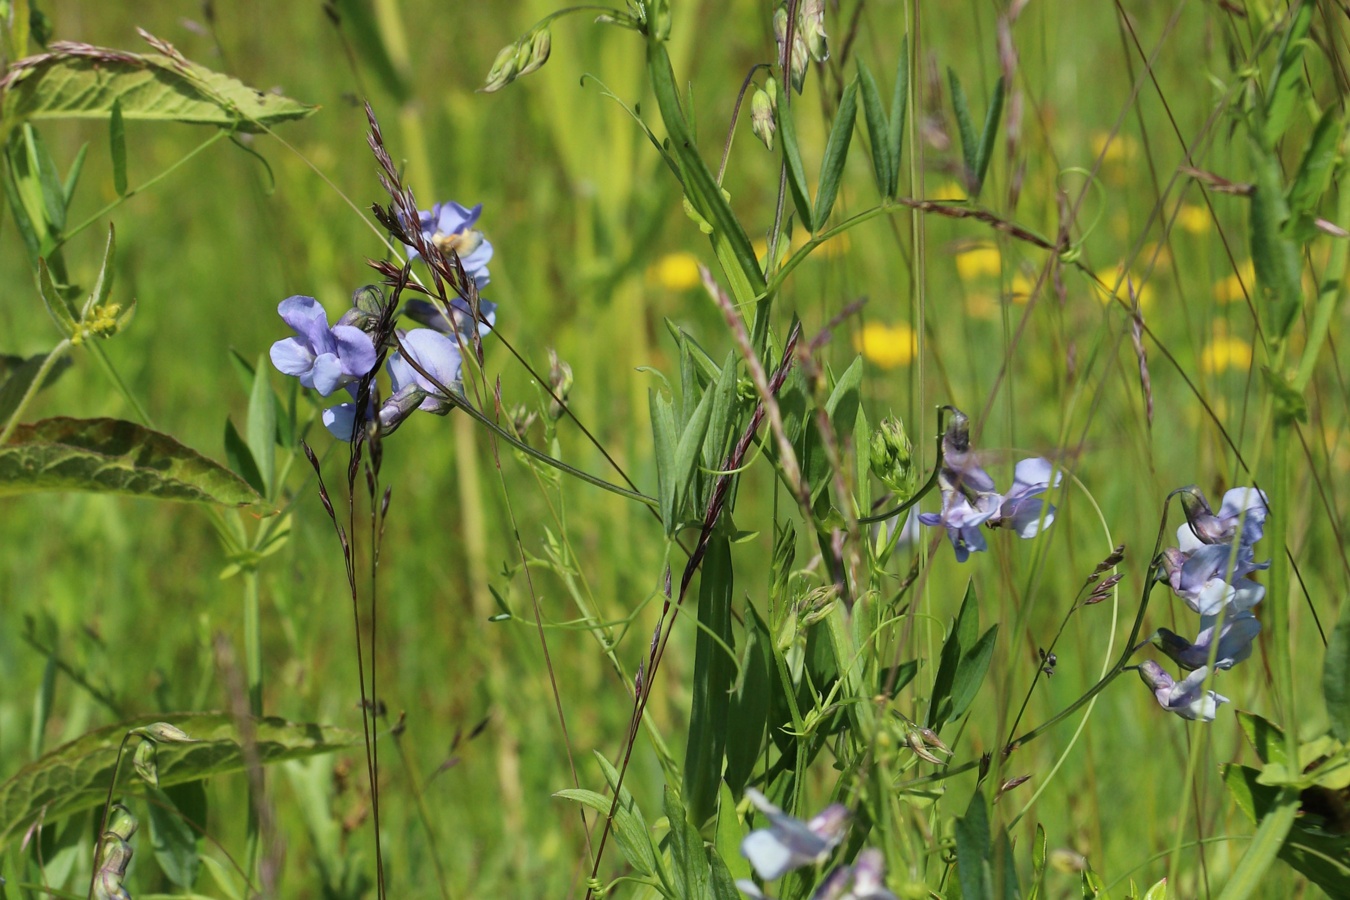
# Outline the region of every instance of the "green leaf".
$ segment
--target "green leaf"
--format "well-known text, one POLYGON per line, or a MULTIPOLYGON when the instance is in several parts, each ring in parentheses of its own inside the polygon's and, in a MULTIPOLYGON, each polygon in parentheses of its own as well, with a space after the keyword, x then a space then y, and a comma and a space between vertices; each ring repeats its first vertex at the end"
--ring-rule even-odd
POLYGON ((658 479, 658 492, 659 510, 666 535, 673 536, 679 524, 676 519, 678 511, 676 505, 678 480, 675 463, 677 442, 677 433, 673 405, 670 399, 655 389, 649 389, 649 406, 652 423, 654 448, 658 479))
MULTIPOLYGON (((137 718, 92 731, 25 766, 0 786, 0 848, 21 835, 40 814, 49 822, 85 809, 100 807, 105 801, 120 744, 128 731, 159 722, 173 724, 195 737, 196 743, 163 743, 158 749, 158 773, 161 789, 199 779, 241 771, 246 767, 234 717, 220 713, 161 713, 137 718)), ((295 724, 273 716, 253 722, 257 759, 264 765, 343 749, 355 742, 355 735, 343 729, 313 724, 295 724)), ((124 764, 121 779, 128 788, 140 787, 129 765, 124 764)))
POLYGON ((1340 617, 1326 648, 1322 684, 1325 701, 1333 735, 1342 743, 1350 743, 1350 604, 1343 604, 1340 617))
MULTIPOLYGON (((33 383, 47 358, 47 354, 39 354, 25 359, 18 357, 5 357, 6 362, 14 362, 13 367, 0 385, 0 423, 5 423, 17 408, 23 397, 33 383)), ((49 370, 39 390, 49 387, 73 364, 69 356, 63 356, 55 362, 49 370)))
POLYGON ((757 610, 747 603, 745 618, 745 646, 739 679, 736 684, 727 725, 725 783, 736 797, 742 794, 758 760, 763 745, 772 700, 778 687, 773 675, 772 636, 757 610))
POLYGON ((699 831, 690 823, 679 795, 667 784, 664 789, 664 807, 670 829, 669 837, 673 866, 673 872, 677 895, 685 900, 711 900, 710 869, 699 831))
POLYGON ((969 651, 963 655, 957 667, 951 694, 951 711, 948 719, 955 719, 964 713, 973 701, 988 672, 998 629, 997 624, 987 630, 969 651))
POLYGON ((1315 3, 1306 1, 1300 4, 1281 42, 1267 92, 1263 135, 1266 146, 1273 146, 1285 134, 1304 88, 1300 61, 1303 51, 1303 41, 1309 30, 1315 3))
POLYGON ((1240 710, 1237 714, 1239 725, 1262 763, 1272 763, 1283 765, 1287 763, 1283 731, 1259 715, 1240 710))
POLYGON ((128 187, 127 176, 127 160, 124 119, 120 97, 113 101, 109 118, 110 140, 110 150, 113 173, 114 189, 119 196, 125 196, 128 187))
POLYGON ((1300 243, 1305 242, 1320 233, 1314 223, 1317 204, 1330 185, 1339 155, 1339 145, 1344 134, 1344 127, 1340 120, 1340 110, 1334 105, 1327 108, 1319 120, 1288 191, 1287 202, 1291 217, 1287 224, 1285 236, 1300 243))
POLYGON ((718 470, 723 464, 730 449, 730 444, 737 417, 736 389, 737 385, 736 366, 736 354, 733 349, 728 355, 716 377, 716 389, 702 450, 703 467, 711 471, 718 470))
MULTIPOLYGON (((198 848, 199 830, 205 827, 205 821, 196 822, 197 829, 193 828, 173 797, 160 788, 148 787, 147 793, 150 839, 156 861, 167 879, 179 887, 190 890, 195 883, 200 867, 200 857, 198 848)), ((200 794, 200 808, 205 807, 205 792, 199 780, 180 785, 180 796, 189 796, 193 793, 200 794)))
POLYGON ((247 443, 260 474, 263 486, 259 491, 265 496, 272 496, 275 488, 275 447, 277 439, 277 416, 274 396, 270 383, 270 368, 267 364, 266 354, 259 356, 250 395, 247 422, 247 443))
POLYGON ((95 310, 107 303, 115 278, 113 266, 116 246, 114 226, 109 222, 109 231, 104 255, 96 281, 83 306, 80 317, 83 324, 88 325, 92 320, 95 310))
MULTIPOLYGON (((614 834, 629 864, 647 874, 654 874, 666 884, 670 883, 670 876, 662 859, 653 844, 649 827, 631 794, 625 786, 618 793, 620 801, 614 821, 614 834)), ((595 756, 604 773, 611 790, 618 784, 618 772, 602 754, 596 751, 595 756)), ((603 812, 607 815, 610 807, 610 798, 602 798, 605 804, 603 812)))
POLYGON ((84 142, 80 147, 63 183, 63 189, 64 201, 67 208, 71 205, 74 193, 86 159, 89 146, 88 142, 84 142))
POLYGON ((1251 251, 1256 277, 1264 295, 1259 310, 1268 337, 1281 339, 1287 335, 1297 317, 1301 304, 1301 291, 1298 252, 1295 243, 1284 236, 1284 224, 1289 217, 1282 184, 1279 163, 1274 153, 1254 139, 1249 142, 1256 176, 1250 211, 1251 251))
MULTIPOLYGON (((1296 820, 1278 856, 1324 890, 1330 896, 1350 896, 1350 835, 1332 835, 1315 825, 1308 825, 1296 820)), ((1273 808, 1280 795, 1280 789, 1259 783, 1260 773, 1253 768, 1226 763, 1221 768, 1223 780, 1239 809, 1253 822, 1263 819, 1273 808)))
POLYGON ((1150 887, 1145 894, 1143 900, 1167 900, 1168 893, 1167 884, 1167 879, 1163 878, 1150 887))
POLYGON ((818 228, 823 228, 833 207, 850 146, 856 117, 858 86, 858 79, 856 75, 844 90, 827 142, 821 168, 812 220, 818 228))
POLYGON ((83 814, 71 816, 58 828, 54 826, 43 827, 40 840, 32 842, 30 849, 36 863, 40 861, 43 885, 58 891, 66 885, 74 871, 81 865, 86 865, 93 852, 92 841, 86 841, 86 837, 93 834, 93 827, 89 820, 91 812, 87 811, 83 814))
POLYGON ((872 150, 872 161, 878 193, 884 198, 891 196, 895 175, 891 168, 893 162, 890 147, 890 128, 876 81, 860 55, 857 62, 858 80, 861 90, 865 121, 872 150))
POLYGON ((1244 900, 1256 891, 1270 866, 1275 861, 1293 824, 1299 809, 1299 796, 1293 789, 1284 789, 1276 799, 1272 808, 1263 815, 1255 836, 1242 855, 1220 895, 1219 900, 1244 900))
POLYGON ((934 683, 928 714, 928 726, 935 731, 952 718, 952 692, 959 665, 979 640, 977 603, 972 582, 968 582, 966 592, 951 631, 944 642, 934 683))
POLYGON ((694 823, 701 826, 715 811, 724 753, 727 742, 730 694, 736 675, 735 662, 727 648, 733 648, 732 615, 734 576, 729 539, 719 532, 709 539, 700 579, 692 698, 683 783, 687 807, 694 823))
POLYGON ((909 58, 908 35, 902 39, 889 120, 890 135, 888 143, 888 148, 891 158, 889 169, 893 178, 888 195, 894 198, 899 188, 900 164, 902 157, 903 139, 909 88, 909 58))
POLYGON ((969 196, 974 198, 977 181, 977 161, 978 145, 966 95, 955 70, 949 67, 948 76, 953 108, 961 144, 965 173, 963 180, 969 196))
MULTIPOLYGON (((675 479, 675 490, 674 507, 677 517, 682 514, 689 496, 690 488, 694 481, 717 390, 716 384, 709 384, 681 434, 675 449, 673 475, 675 479)), ((693 393, 692 383, 689 392, 693 393)))
POLYGON ((334 0, 333 5, 340 18, 339 27, 352 44, 364 64, 372 70, 385 89, 399 106, 409 101, 411 92, 405 67, 397 66, 383 39, 383 35, 370 0, 334 0))
POLYGON ((996 82, 990 106, 987 112, 978 148, 975 155, 975 186, 971 198, 977 197, 985 181, 992 155, 1004 101, 1005 87, 1004 81, 1001 76, 996 82))
POLYGON ((111 419, 76 419, 60 417, 17 427, 8 444, 0 445, 0 496, 43 491, 79 491, 126 494, 147 498, 213 504, 270 513, 265 501, 248 484, 230 471, 165 435, 130 422, 111 419))
POLYGON ((801 225, 813 233, 812 205, 796 134, 793 111, 791 105, 781 101, 778 105, 778 121, 781 150, 787 170, 787 178, 790 191, 801 225))
POLYGON ((670 137, 670 151, 678 161, 686 194, 701 216, 713 226, 711 237, 714 251, 727 278, 733 298, 740 304, 749 305, 768 288, 749 239, 732 211, 710 171, 698 153, 696 143, 680 108, 672 67, 665 45, 652 32, 648 40, 648 69, 651 86, 670 137))
MULTIPOLYGON (((718 847, 709 845, 706 849, 707 862, 710 868, 710 881, 709 888, 711 900, 741 900, 742 895, 736 886, 728 864, 718 847)), ((732 851, 735 857, 740 857, 739 852, 732 851)))
POLYGON ((1033 881, 1026 900, 1039 900, 1044 887, 1045 874, 1048 855, 1048 839, 1043 825, 1038 821, 1032 845, 1033 881))
POLYGON ((123 118, 133 121, 178 122, 215 126, 233 131, 258 132, 278 123, 311 116, 318 108, 278 95, 257 91, 232 78, 188 61, 180 55, 140 54, 85 45, 67 45, 63 48, 14 62, 0 83, 5 95, 1 109, 5 122, 69 118, 108 119, 120 99, 123 118))
POLYGON ((251 487, 261 495, 266 493, 266 485, 250 449, 236 428, 231 419, 227 418, 225 422, 224 443, 226 462, 231 471, 243 478, 251 487))
POLYGON ((954 829, 955 835, 958 876, 963 900, 993 900, 995 895, 990 861, 992 849, 988 811, 982 791, 977 788, 964 815, 956 820, 954 829))
MULTIPOLYGON (((749 862, 739 851, 740 843, 743 837, 743 828, 736 813, 735 793, 724 781, 719 788, 719 804, 715 835, 715 848, 724 868, 729 871, 733 879, 749 879, 752 873, 749 862)), ((717 874, 714 870, 715 881, 717 874)))
POLYGON ((56 288, 44 259, 40 258, 37 260, 39 280, 39 288, 46 310, 64 337, 71 337, 77 332, 77 324, 67 301, 56 288))

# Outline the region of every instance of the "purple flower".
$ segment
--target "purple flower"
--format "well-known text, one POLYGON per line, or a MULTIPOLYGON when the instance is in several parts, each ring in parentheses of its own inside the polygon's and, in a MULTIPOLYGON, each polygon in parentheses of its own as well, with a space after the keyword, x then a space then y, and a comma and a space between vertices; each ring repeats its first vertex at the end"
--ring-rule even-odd
MULTIPOLYGON (((489 282, 488 264, 493 254, 493 247, 474 226, 481 214, 482 205, 478 204, 470 210, 455 202, 436 203, 430 212, 421 211, 419 225, 424 238, 447 254, 452 250, 457 254, 467 276, 471 278, 480 289, 489 282)), ((408 246, 407 250, 410 261, 420 255, 415 248, 408 246)))
POLYGON ((861 851, 853 865, 836 867, 811 895, 811 900, 896 900, 895 895, 886 888, 884 882, 885 871, 884 858, 880 850, 872 847, 861 851))
POLYGON ((776 879, 788 871, 823 861, 845 835, 850 817, 847 809, 841 804, 831 804, 807 823, 786 814, 755 789, 747 788, 746 795, 754 805, 770 822, 770 827, 754 831, 742 841, 741 852, 750 862, 760 878, 767 881, 776 879))
POLYGON ((1196 543, 1211 545, 1232 543, 1238 537, 1239 547, 1248 548, 1262 537, 1264 524, 1268 510, 1268 500, 1265 493, 1254 487, 1239 487, 1226 492, 1218 514, 1213 513, 1206 498, 1197 488, 1191 487, 1182 491, 1180 497, 1193 540, 1182 539, 1180 532, 1178 536, 1183 552, 1196 543))
MULTIPOLYGON (((1164 628, 1159 628, 1153 641, 1159 648, 1185 670, 1196 670, 1208 664, 1219 619, 1213 616, 1202 616, 1201 631, 1193 643, 1164 628)), ((1213 665, 1216 670, 1229 669, 1248 658, 1252 651, 1252 643, 1261 630, 1260 622, 1249 612, 1242 612, 1224 621, 1219 633, 1218 644, 1213 665)))
POLYGON ((1211 690, 1207 691, 1201 690, 1209 669, 1202 665, 1181 682, 1175 682, 1171 675, 1155 662, 1146 660, 1137 667, 1142 680, 1152 689, 1160 705, 1165 709, 1174 712, 1187 720, 1214 721, 1219 704, 1229 702, 1227 698, 1211 690))
POLYGON ((974 505, 964 496, 954 491, 943 490, 942 495, 942 509, 940 513, 921 513, 918 518, 922 524, 933 526, 939 525, 946 528, 958 562, 964 562, 971 552, 982 552, 988 548, 979 526, 998 513, 1001 498, 996 494, 988 494, 978 499, 978 506, 974 505))
POLYGON ((994 480, 978 463, 977 454, 970 448, 968 416, 951 406, 947 408, 953 417, 943 435, 942 444, 943 457, 942 468, 939 473, 939 483, 944 491, 952 490, 974 497, 995 492, 994 480))
POLYGON ((1043 526, 1047 527, 1054 521, 1055 507, 1050 504, 1046 510, 1046 504, 1040 497, 1051 485, 1052 473, 1054 478, 1054 486, 1058 487, 1062 478, 1062 473, 1054 473, 1052 464, 1044 458, 1027 458, 1016 464, 1013 487, 1005 494, 997 516, 989 522, 992 527, 1009 527, 1022 538, 1027 539, 1037 536, 1043 526))
MULTIPOLYGON (((455 340, 430 329, 415 329, 401 335, 401 342, 413 359, 432 378, 427 378, 413 366, 400 350, 390 355, 387 365, 390 381, 390 395, 373 414, 378 420, 381 432, 385 434, 393 433, 406 418, 419 409, 441 415, 448 413, 455 406, 449 395, 459 395, 462 390, 461 370, 462 362, 458 344, 455 340)), ((353 403, 344 403, 323 411, 323 423, 336 438, 346 441, 352 438, 357 406, 353 403)))
MULTIPOLYGON (((1236 548, 1236 558, 1234 548, 1227 545, 1202 545, 1189 553, 1177 548, 1169 548, 1163 552, 1163 572, 1174 592, 1196 612, 1206 616, 1213 616, 1228 608, 1232 614, 1249 610, 1263 599, 1265 590, 1263 586, 1242 576, 1269 565, 1255 563, 1250 548, 1236 548)), ((1190 525, 1181 525, 1177 535, 1190 534, 1190 525)))
MULTIPOLYGON (((472 326, 475 320, 469 303, 461 297, 454 297, 447 310, 443 311, 431 302, 423 300, 409 300, 404 305, 402 313, 418 323, 447 335, 461 334, 467 341, 473 335, 472 326)), ((495 324, 496 303, 480 299, 479 308, 483 320, 477 321, 477 330, 480 337, 485 337, 495 324)))
POLYGON ((296 332, 296 336, 275 342, 269 353, 275 367, 284 374, 298 377, 304 387, 316 389, 324 397, 365 376, 376 363, 376 352, 371 338, 359 328, 341 324, 329 328, 325 309, 312 297, 296 295, 283 300, 277 309, 285 322, 296 332))

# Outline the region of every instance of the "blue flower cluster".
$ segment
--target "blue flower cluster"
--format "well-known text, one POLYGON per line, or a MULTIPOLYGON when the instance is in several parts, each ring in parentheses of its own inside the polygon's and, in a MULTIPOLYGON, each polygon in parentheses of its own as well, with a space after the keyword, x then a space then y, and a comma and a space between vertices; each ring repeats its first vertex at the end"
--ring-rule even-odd
MULTIPOLYGON (((831 804, 807 822, 786 814, 757 790, 749 788, 745 793, 755 808, 769 820, 769 827, 754 831, 742 840, 741 851, 763 881, 772 881, 792 870, 824 862, 847 833, 850 817, 849 811, 841 804, 831 804)), ((885 868, 882 852, 870 847, 860 852, 853 864, 836 866, 811 895, 811 900, 896 900, 895 895, 884 886, 885 868)), ((764 900, 765 895, 753 881, 743 879, 736 882, 738 889, 749 897, 764 900)))
POLYGON ((996 492, 994 480, 979 464, 977 456, 970 446, 968 418, 958 410, 948 407, 952 417, 942 439, 943 457, 938 479, 941 496, 941 512, 921 513, 918 518, 924 525, 945 527, 958 562, 964 562, 971 552, 986 551, 987 545, 980 526, 1010 528, 1023 539, 1032 538, 1054 521, 1055 508, 1040 497, 1051 485, 1058 486, 1062 478, 1049 461, 1040 457, 1023 459, 1016 464, 1013 484, 1007 493, 996 492))
POLYGON ((1159 578, 1200 617, 1200 632, 1193 642, 1162 627, 1152 637, 1154 644, 1190 675, 1179 682, 1154 661, 1139 664, 1140 677, 1151 687, 1162 707, 1190 720, 1213 721, 1219 705, 1229 699, 1212 690, 1203 690, 1212 665, 1215 671, 1229 669, 1250 656, 1260 625, 1251 609, 1262 600, 1266 589, 1246 576, 1271 564, 1255 562, 1253 546, 1262 536, 1268 509, 1266 494, 1254 487, 1242 487, 1227 491, 1217 515, 1199 490, 1191 486, 1179 492, 1187 520, 1177 531, 1178 546, 1163 550, 1159 578))
MULTIPOLYGON (((389 393, 377 403, 374 390, 363 422, 377 422, 381 433, 391 433, 416 410, 444 415, 454 408, 454 396, 462 396, 462 349, 468 341, 487 334, 495 323, 496 304, 479 301, 480 320, 476 321, 469 302, 460 296, 440 305, 424 300, 408 300, 403 307, 403 316, 426 327, 381 334, 379 311, 362 302, 366 294, 364 289, 356 293, 353 305, 330 328, 326 311, 314 297, 295 295, 281 302, 277 311, 296 336, 274 342, 270 354, 274 366, 284 374, 299 377, 301 384, 327 397, 344 388, 353 400, 323 410, 323 424, 335 437, 349 442, 357 432, 358 420, 356 402, 359 385, 377 365, 382 348, 391 349, 385 368, 389 381, 389 393)), ((468 209, 456 203, 443 203, 420 215, 420 229, 427 242, 444 252, 455 251, 467 277, 480 289, 490 281, 487 266, 494 248, 474 226, 481 213, 481 205, 468 209)), ((420 254, 408 245, 410 261, 420 254)))

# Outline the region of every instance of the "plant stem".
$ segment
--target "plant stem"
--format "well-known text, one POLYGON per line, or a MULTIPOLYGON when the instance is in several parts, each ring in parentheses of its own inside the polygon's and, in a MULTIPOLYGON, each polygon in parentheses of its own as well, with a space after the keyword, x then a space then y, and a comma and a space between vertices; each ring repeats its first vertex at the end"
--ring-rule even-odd
POLYGON ((50 351, 39 368, 39 370, 0 432, 0 445, 6 443, 18 424, 26 408, 32 399, 37 394, 56 363, 71 346, 70 338, 65 338, 50 351))

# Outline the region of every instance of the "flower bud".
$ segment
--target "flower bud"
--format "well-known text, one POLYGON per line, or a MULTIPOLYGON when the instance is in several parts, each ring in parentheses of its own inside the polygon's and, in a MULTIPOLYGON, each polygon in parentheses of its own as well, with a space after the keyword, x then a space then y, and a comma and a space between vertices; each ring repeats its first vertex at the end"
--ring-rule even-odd
POLYGON ((912 445, 906 434, 902 422, 889 417, 881 422, 871 439, 870 448, 870 467, 873 474, 900 497, 902 501, 912 496, 916 488, 917 474, 914 462, 912 445))
MULTIPOLYGON (((800 24, 802 20, 798 17, 799 26, 793 30, 793 41, 789 58, 789 77, 792 88, 800 94, 803 87, 807 69, 809 52, 800 24)), ((773 18, 773 28, 778 48, 778 58, 781 63, 788 32, 788 16, 785 4, 775 11, 773 18)))
POLYGON ((769 150, 773 150, 774 138, 776 128, 773 99, 767 91, 757 88, 752 96, 751 119, 751 126, 754 133, 769 150))
POLYGON ((547 412, 552 421, 556 421, 561 418, 564 413, 562 402, 566 401, 573 383, 573 373, 570 365, 558 357, 555 350, 550 349, 549 353, 550 363, 550 387, 555 398, 551 400, 547 412))
POLYGON ((803 36, 805 45, 813 59, 818 62, 825 62, 829 57, 829 50, 824 26, 825 0, 802 0, 799 10, 799 29, 803 36))
POLYGON ((497 91, 504 87, 516 78, 518 74, 518 54, 520 47, 513 43, 501 49, 497 55, 487 76, 485 84, 478 90, 488 93, 497 91))
POLYGON ((517 63, 523 62, 520 66, 519 76, 527 75, 541 68, 548 59, 551 51, 551 33, 546 27, 534 33, 528 44, 522 43, 521 53, 517 55, 517 63))

